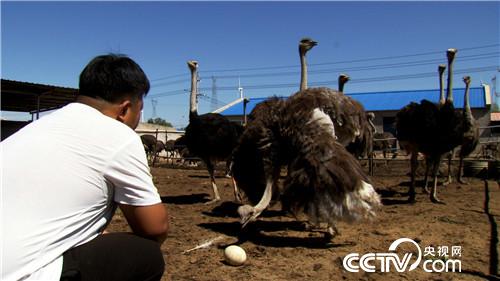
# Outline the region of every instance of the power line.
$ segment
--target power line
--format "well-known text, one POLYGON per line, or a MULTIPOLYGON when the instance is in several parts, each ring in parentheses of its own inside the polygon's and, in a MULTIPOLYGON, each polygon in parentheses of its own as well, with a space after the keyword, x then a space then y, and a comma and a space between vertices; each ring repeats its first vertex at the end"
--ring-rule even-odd
MULTIPOLYGON (((378 70, 391 68, 399 68, 410 67, 435 64, 444 61, 441 59, 429 59, 427 60, 413 61, 397 63, 371 65, 354 67, 344 68, 329 69, 317 70, 309 70, 308 73, 311 74, 340 73, 338 72, 353 72, 371 70, 378 70)), ((264 73, 252 74, 231 75, 219 76, 214 76, 218 79, 233 79, 241 77, 242 78, 272 77, 283 76, 287 76, 300 74, 300 71, 294 71, 292 72, 264 73)), ((466 61, 486 59, 491 58, 498 57, 500 52, 494 52, 490 53, 476 55, 464 56, 456 61, 466 61)))
MULTIPOLYGON (((321 74, 345 72, 353 72, 373 70, 378 70, 391 68, 402 68, 418 66, 430 65, 443 62, 443 58, 435 59, 417 60, 394 63, 376 64, 361 66, 316 70, 310 70, 308 74, 321 74)), ((288 72, 263 73, 230 75, 212 76, 218 79, 252 78, 258 78, 290 76, 294 76, 299 74, 299 71, 290 71, 288 72)), ((456 61, 472 61, 481 60, 499 57, 500 52, 497 51, 493 52, 469 55, 458 57, 456 61)), ((183 83, 187 83, 190 79, 180 79, 174 81, 155 84, 152 87, 171 85, 183 83)))
MULTIPOLYGON (((399 80, 419 79, 433 77, 437 76, 435 72, 426 72, 422 73, 408 74, 400 75, 384 76, 360 78, 355 78, 351 79, 350 84, 363 83, 368 83, 383 82, 399 80)), ((245 86, 245 89, 257 90, 262 89, 290 88, 294 87, 298 87, 298 83, 284 83, 280 84, 257 84, 245 86)), ((476 73, 498 70, 498 65, 489 65, 480 67, 460 69, 455 70, 455 74, 476 73)), ((173 96, 178 95, 185 94, 188 90, 175 90, 171 91, 148 95, 152 98, 173 96)), ((327 80, 329 81, 310 82, 310 86, 316 86, 337 85, 338 81, 336 80, 327 80)), ((238 88, 235 86, 223 86, 216 89, 219 91, 233 91, 238 88)), ((207 87, 198 88, 201 91, 208 91, 212 88, 207 87)))
MULTIPOLYGON (((382 60, 386 60, 404 58, 422 56, 438 54, 443 54, 442 50, 438 51, 434 51, 412 54, 378 57, 339 61, 311 64, 308 65, 312 66, 329 65, 334 64, 353 63, 382 60)), ((200 71, 200 73, 204 73, 223 72, 246 71, 267 70, 278 69, 295 68, 298 66, 296 65, 274 66, 243 68, 205 70, 200 71)), ((469 51, 474 50, 491 48, 500 46, 500 44, 497 43, 493 44, 463 48, 458 49, 461 51, 469 51)), ((187 74, 179 74, 162 77, 154 79, 151 79, 151 82, 162 80, 166 80, 185 76, 187 74)))

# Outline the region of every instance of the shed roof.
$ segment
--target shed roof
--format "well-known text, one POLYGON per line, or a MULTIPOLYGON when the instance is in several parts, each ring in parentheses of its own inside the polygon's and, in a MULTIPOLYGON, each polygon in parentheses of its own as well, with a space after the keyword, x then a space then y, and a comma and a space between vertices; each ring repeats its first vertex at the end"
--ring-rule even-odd
POLYGON ((1 79, 1 111, 13 111, 34 113, 38 111, 41 112, 56 109, 74 101, 79 89, 40 84, 1 79))
MULTIPOLYGON (((437 103, 439 99, 439 89, 433 89, 431 90, 417 90, 401 91, 379 92, 351 93, 347 93, 345 94, 360 102, 367 111, 388 111, 399 110, 411 102, 420 102, 423 98, 437 103)), ((471 108, 485 108, 486 104, 485 91, 483 87, 470 88, 470 102, 471 108)), ((454 104, 456 108, 463 108, 464 96, 465 88, 453 89, 454 104)), ((239 115, 243 115, 243 103, 241 102, 221 112, 222 115, 230 116, 239 115)), ((250 98, 247 104, 247 113, 250 113, 257 104, 267 99, 268 98, 250 98)))

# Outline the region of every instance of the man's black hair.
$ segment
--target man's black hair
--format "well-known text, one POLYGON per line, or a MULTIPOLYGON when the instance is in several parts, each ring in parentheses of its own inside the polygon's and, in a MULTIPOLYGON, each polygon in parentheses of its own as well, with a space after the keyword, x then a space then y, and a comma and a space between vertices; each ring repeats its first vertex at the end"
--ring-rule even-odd
POLYGON ((110 54, 94 57, 83 70, 80 75, 79 86, 79 94, 96 98, 100 97, 105 100, 111 102, 119 101, 125 97, 133 97, 140 98, 146 95, 150 88, 149 80, 139 65, 125 55, 119 54, 110 54))

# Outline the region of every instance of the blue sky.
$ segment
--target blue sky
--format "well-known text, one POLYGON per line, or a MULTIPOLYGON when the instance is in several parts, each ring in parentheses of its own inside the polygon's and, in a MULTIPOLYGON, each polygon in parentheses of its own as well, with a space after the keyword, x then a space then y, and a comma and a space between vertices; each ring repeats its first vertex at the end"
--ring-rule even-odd
POLYGON ((141 65, 151 81, 152 88, 145 102, 144 119, 152 117, 152 100, 156 100, 156 115, 180 127, 187 125, 189 77, 186 61, 192 59, 198 60, 201 79, 201 92, 207 96, 200 99, 200 114, 238 98, 238 76, 247 97, 287 96, 298 90, 299 72, 298 41, 303 37, 311 37, 319 43, 308 55, 310 84, 336 88, 337 76, 344 71, 353 78, 346 87, 346 92, 363 92, 437 88, 437 64, 446 62, 446 48, 457 48, 455 87, 463 87, 460 77, 466 74, 472 75, 473 86, 479 86, 480 81, 489 83, 496 74, 499 64, 500 37, 499 26, 500 2, 208 2, 11 2, 1 1, 1 77, 7 79, 77 88, 79 74, 88 61, 97 55, 112 52, 126 53, 141 65), (212 76, 216 79, 217 95, 215 103, 211 102, 212 76))

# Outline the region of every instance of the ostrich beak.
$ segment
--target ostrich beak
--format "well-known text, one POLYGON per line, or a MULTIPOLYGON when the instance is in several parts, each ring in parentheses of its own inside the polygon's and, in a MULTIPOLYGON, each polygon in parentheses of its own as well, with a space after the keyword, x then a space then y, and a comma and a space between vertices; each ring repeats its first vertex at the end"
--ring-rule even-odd
POLYGON ((251 220, 252 218, 250 215, 249 217, 243 218, 242 219, 240 223, 242 224, 241 228, 243 229, 251 220))
POLYGON ((266 187, 263 195, 261 199, 258 204, 254 206, 246 205, 240 206, 238 209, 238 214, 240 215, 242 227, 243 229, 250 221, 255 221, 258 216, 266 209, 270 202, 272 197, 272 188, 273 182, 271 178, 266 181, 266 187))
POLYGON ((253 215, 247 216, 241 219, 241 221, 242 227, 240 228, 243 228, 249 223, 256 220, 256 219, 260 214, 262 212, 254 212, 256 213, 251 214, 253 215))

